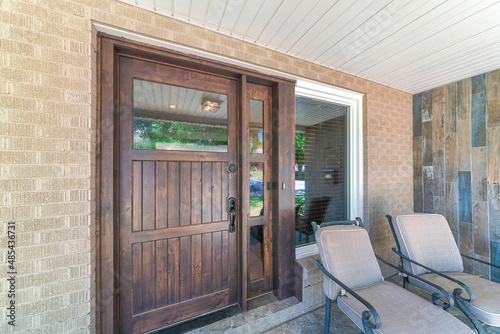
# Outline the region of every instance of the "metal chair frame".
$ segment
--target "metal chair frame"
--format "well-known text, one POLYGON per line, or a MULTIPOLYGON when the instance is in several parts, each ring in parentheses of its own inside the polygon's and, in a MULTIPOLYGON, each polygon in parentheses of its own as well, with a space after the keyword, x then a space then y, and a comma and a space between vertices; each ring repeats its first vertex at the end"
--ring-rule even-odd
MULTIPOLYGON (((325 275, 331 279, 343 289, 359 301, 368 309, 362 313, 362 321, 365 333, 369 334, 373 334, 373 329, 377 329, 381 327, 382 321, 376 309, 367 301, 360 296, 353 290, 344 283, 327 271, 318 258, 315 262, 325 275), (375 325, 369 320, 372 316, 375 323, 375 325)), ((397 270, 405 275, 412 277, 432 286, 441 292, 441 294, 437 293, 432 294, 432 303, 443 308, 445 310, 454 305, 454 298, 446 291, 437 285, 419 277, 405 270, 401 267, 392 264, 375 253, 376 258, 385 264, 397 270), (440 301, 443 297, 448 301, 440 301)), ((361 218, 357 217, 355 220, 337 221, 321 223, 320 227, 325 227, 335 225, 355 225, 364 228, 361 218)), ((324 334, 329 333, 330 326, 331 308, 332 300, 326 296, 324 334)), ((313 230, 315 234, 319 225, 312 221, 313 230)))
MULTIPOLYGON (((473 292, 466 284, 447 275, 442 273, 411 259, 403 254, 402 254, 399 242, 397 238, 393 224, 391 215, 385 215, 389 223, 397 248, 392 248, 392 251, 396 253, 400 258, 401 267, 402 269, 403 261, 407 261, 415 264, 431 272, 447 279, 461 286, 466 291, 470 298, 464 298, 462 295, 463 291, 460 287, 453 290, 453 295, 455 302, 458 307, 467 317, 473 324, 479 334, 485 333, 483 326, 479 322, 476 318, 469 310, 468 304, 475 300, 475 296, 473 292)), ((461 256, 466 258, 486 264, 500 269, 500 266, 459 253, 461 256)), ((408 290, 409 281, 408 277, 403 277, 403 287, 408 290)))

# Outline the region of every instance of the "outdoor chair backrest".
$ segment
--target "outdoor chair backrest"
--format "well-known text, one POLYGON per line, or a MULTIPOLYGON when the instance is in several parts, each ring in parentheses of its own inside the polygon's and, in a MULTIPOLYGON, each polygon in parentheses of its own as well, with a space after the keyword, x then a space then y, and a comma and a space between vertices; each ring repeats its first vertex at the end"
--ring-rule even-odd
POLYGON ((302 233, 312 232, 311 222, 315 222, 319 224, 323 222, 324 220, 332 198, 328 196, 322 196, 313 198, 307 202, 306 208, 304 212, 296 212, 296 229, 302 233))
MULTIPOLYGON (((333 225, 335 226, 320 227, 316 232, 316 239, 319 252, 323 266, 333 275, 352 289, 356 289, 371 285, 382 281, 383 279, 378 263, 375 257, 367 231, 363 228, 353 225, 333 225)), ((338 296, 341 288, 324 274, 324 291, 328 298, 335 300, 338 296)))
MULTIPOLYGON (((463 272, 463 263, 459 250, 447 221, 442 215, 434 214, 410 214, 408 215, 401 215, 391 219, 396 237, 402 254, 437 271, 444 272, 463 272)), ((403 261, 403 265, 404 269, 416 275, 427 273, 428 271, 421 267, 408 261, 403 261)))

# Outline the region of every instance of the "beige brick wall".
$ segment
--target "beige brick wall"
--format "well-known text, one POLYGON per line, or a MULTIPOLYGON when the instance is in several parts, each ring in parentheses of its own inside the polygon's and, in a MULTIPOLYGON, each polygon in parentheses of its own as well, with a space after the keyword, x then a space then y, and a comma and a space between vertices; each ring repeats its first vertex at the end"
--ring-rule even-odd
POLYGON ((360 92, 366 94, 364 117, 364 168, 365 220, 370 227, 370 233, 377 250, 386 255, 392 242, 383 215, 410 212, 413 208, 411 113, 412 95, 346 74, 319 66, 122 3, 112 0, 0 0, 0 217, 1 221, 0 248, 2 256, 0 290, 0 333, 82 333, 95 332, 95 210, 96 64, 96 35, 92 21, 229 57, 360 92), (7 293, 6 268, 7 223, 10 219, 17 224, 17 236, 16 327, 8 326, 6 320, 7 293))

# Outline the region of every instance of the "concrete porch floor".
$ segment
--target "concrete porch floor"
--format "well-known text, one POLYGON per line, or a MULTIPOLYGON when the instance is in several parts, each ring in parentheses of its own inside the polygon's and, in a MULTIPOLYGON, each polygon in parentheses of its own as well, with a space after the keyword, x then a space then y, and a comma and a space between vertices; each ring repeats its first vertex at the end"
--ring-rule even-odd
MULTIPOLYGON (((263 332, 265 334, 282 334, 315 333, 323 333, 324 327, 325 306, 310 312, 263 332)), ((332 313, 331 318, 330 333, 355 334, 363 333, 338 307, 336 303, 332 303, 332 313)), ((473 325, 461 311, 457 307, 450 308, 450 313, 459 319, 473 329, 473 325)), ((430 301, 431 299, 430 295, 410 285, 409 290, 423 298, 430 301)), ((486 334, 500 334, 500 328, 483 324, 486 334)), ((393 276, 386 280, 402 286, 402 279, 398 276, 393 276)))
MULTIPOLYGON (((325 307, 323 306, 314 308, 306 313, 293 318, 285 316, 288 313, 294 313, 296 308, 301 308, 300 303, 294 297, 283 301, 279 301, 270 299, 268 304, 258 306, 247 312, 241 313, 189 332, 195 334, 211 334, 215 333, 220 334, 255 334, 253 333, 274 334, 323 333, 324 325, 325 307), (284 320, 279 321, 280 318, 284 320)), ((363 333, 338 307, 336 303, 332 303, 332 309, 330 333, 355 334, 363 333)), ((472 324, 460 310, 454 307, 449 312, 473 329, 472 324)), ((430 295, 415 288, 416 287, 410 286, 410 291, 425 299, 430 301, 430 295)), ((486 334, 500 334, 500 328, 490 326, 483 324, 486 334)), ((400 277, 396 275, 385 280, 402 286, 402 281, 400 277)))

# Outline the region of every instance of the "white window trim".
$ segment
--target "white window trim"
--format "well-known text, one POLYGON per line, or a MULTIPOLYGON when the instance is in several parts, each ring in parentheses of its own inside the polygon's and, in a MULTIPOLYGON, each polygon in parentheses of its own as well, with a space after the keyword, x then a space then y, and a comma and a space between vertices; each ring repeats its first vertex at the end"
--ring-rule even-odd
MULTIPOLYGON (((363 128, 362 124, 363 102, 363 94, 358 93, 308 80, 299 78, 298 77, 295 92, 296 96, 303 96, 344 105, 349 107, 349 141, 350 145, 349 154, 349 206, 349 219, 354 219, 357 217, 363 217, 363 128)), ((296 248, 296 257, 297 259, 313 255, 319 253, 316 244, 312 244, 305 246, 296 248)))

